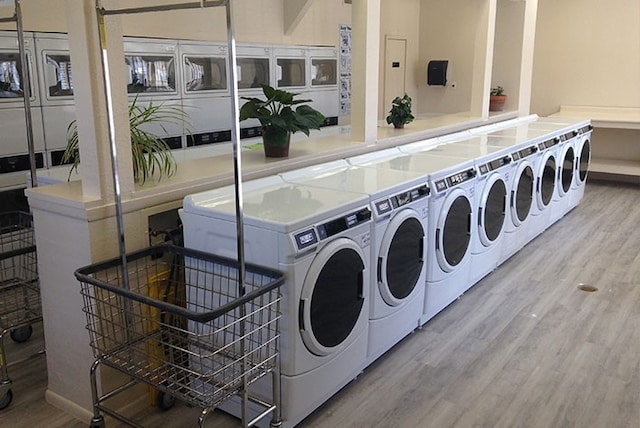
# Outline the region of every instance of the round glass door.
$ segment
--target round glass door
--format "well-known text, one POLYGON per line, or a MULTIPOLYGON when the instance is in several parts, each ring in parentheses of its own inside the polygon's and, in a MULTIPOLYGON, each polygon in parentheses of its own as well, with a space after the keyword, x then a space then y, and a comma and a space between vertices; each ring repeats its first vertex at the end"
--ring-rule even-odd
POLYGON ((518 226, 524 222, 527 218, 531 209, 533 193, 534 174, 532 167, 527 163, 523 163, 519 169, 519 173, 516 175, 517 179, 514 192, 516 193, 512 198, 512 218, 516 226, 518 226))
POLYGON ((555 187, 556 157, 552 154, 548 154, 545 158, 538 180, 537 196, 538 208, 541 210, 549 206, 552 199, 555 187))
POLYGON ((578 178, 580 183, 584 183, 586 179, 590 162, 590 141, 587 137, 584 142, 581 148, 579 161, 578 178))
POLYGON ((561 179, 561 190, 563 195, 567 193, 571 188, 572 183, 573 179, 573 172, 575 159, 575 155, 573 147, 568 147, 564 154, 562 166, 561 179))
POLYGON ((345 238, 339 238, 326 246, 317 254, 310 267, 303 285, 300 304, 300 329, 304 343, 311 352, 320 356, 330 354, 350 342, 349 337, 355 333, 355 327, 361 317, 365 301, 364 291, 365 263, 366 257, 361 248, 352 240, 345 238))
POLYGON ((449 272, 453 270, 464 258, 468 250, 471 234, 471 218, 472 210, 470 200, 462 190, 458 189, 449 196, 443 205, 436 233, 436 252, 439 264, 444 271, 449 272))
POLYGON ((387 228, 381 244, 380 253, 378 259, 378 270, 377 274, 379 291, 384 300, 388 305, 397 306, 412 293, 418 284, 418 280, 423 271, 424 261, 424 238, 425 234, 423 226, 416 213, 411 210, 406 210, 395 216, 387 228))
POLYGON ((488 246, 496 241, 503 229, 506 211, 507 191, 505 183, 498 174, 493 174, 487 181, 480 205, 479 210, 479 233, 480 239, 483 245, 488 246))

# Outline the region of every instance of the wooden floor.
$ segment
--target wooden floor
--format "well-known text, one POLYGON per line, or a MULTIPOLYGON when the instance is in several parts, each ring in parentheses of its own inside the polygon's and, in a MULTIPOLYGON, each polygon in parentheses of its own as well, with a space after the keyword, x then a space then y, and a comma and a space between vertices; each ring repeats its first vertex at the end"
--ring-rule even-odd
MULTIPOLYGON (((640 187, 593 182, 589 183, 582 204, 445 310, 390 351, 302 423, 306 427, 629 427, 640 428, 640 187), (599 291, 585 292, 577 288, 581 284, 595 286, 599 291)), ((46 386, 45 366, 42 360, 14 371, 14 404, 0 415, 0 427, 81 427, 86 426, 45 403, 42 396, 46 386)), ((197 410, 180 405, 165 414, 152 408, 142 417, 148 426, 196 426, 197 410)), ((233 426, 235 421, 226 415, 214 413, 208 421, 210 426, 222 427, 233 426)))

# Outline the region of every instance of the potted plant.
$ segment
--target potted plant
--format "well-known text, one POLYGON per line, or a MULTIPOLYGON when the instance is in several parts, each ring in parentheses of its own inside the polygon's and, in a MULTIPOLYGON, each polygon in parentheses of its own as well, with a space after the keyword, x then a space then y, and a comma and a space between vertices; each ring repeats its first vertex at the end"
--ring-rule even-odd
POLYGON ((502 111, 506 102, 507 97, 504 93, 504 88, 500 85, 490 89, 490 98, 489 111, 502 111))
POLYGON ((266 99, 262 99, 250 97, 241 97, 248 101, 240 108, 240 120, 243 121, 252 118, 258 119, 261 125, 264 150, 267 157, 288 157, 289 146, 291 134, 300 131, 309 136, 310 129, 319 129, 325 119, 323 114, 309 106, 304 104, 312 101, 305 99, 296 99, 297 94, 273 88, 267 85, 261 85, 266 99), (294 110, 293 106, 297 106, 294 110))
POLYGON ((405 93, 403 97, 395 97, 392 102, 392 106, 388 116, 386 118, 387 124, 392 124, 396 129, 404 128, 404 125, 413 121, 414 117, 411 112, 412 98, 405 93))
MULTIPOLYGON (((130 105, 128 110, 134 175, 134 179, 143 183, 150 177, 157 173, 159 180, 165 175, 172 176, 176 169, 176 163, 169 146, 163 139, 144 129, 144 127, 153 124, 158 124, 166 134, 165 124, 171 124, 188 125, 184 112, 178 107, 150 103, 144 106, 139 105, 136 97, 130 105)), ((78 145, 77 121, 73 120, 67 128, 67 143, 62 159, 62 164, 73 164, 68 177, 80 164, 78 145)))

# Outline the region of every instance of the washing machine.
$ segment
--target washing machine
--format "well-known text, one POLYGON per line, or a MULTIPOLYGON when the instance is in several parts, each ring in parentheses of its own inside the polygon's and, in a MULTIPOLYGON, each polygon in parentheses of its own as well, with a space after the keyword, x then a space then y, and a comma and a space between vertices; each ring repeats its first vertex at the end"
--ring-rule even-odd
MULTIPOLYGON (((279 176, 245 183, 243 191, 245 252, 246 261, 284 272, 281 329, 281 385, 282 411, 285 428, 294 426, 361 372, 365 365, 367 350, 370 277, 370 241, 372 216, 367 195, 283 182, 279 176)), ((235 200, 233 186, 185 197, 182 213, 185 243, 187 247, 236 258, 235 200)), ((270 391, 270 380, 268 375, 252 385, 254 392, 270 391)), ((238 415, 238 401, 231 400, 223 409, 238 415)))
POLYGON ((455 300, 470 287, 470 250, 472 237, 475 232, 475 225, 473 213, 476 171, 474 161, 450 156, 441 156, 429 154, 405 154, 398 151, 357 156, 347 159, 351 164, 404 171, 414 171, 422 173, 429 178, 431 193, 429 200, 429 222, 427 250, 427 280, 425 294, 425 303, 420 323, 424 324, 455 300), (385 153, 390 157, 384 158, 385 153))
POLYGON ((589 119, 579 119, 547 117, 537 119, 536 125, 542 127, 555 130, 559 135, 564 147, 562 151, 562 164, 557 176, 559 193, 558 198, 561 208, 555 217, 554 221, 578 205, 583 196, 591 155, 591 141, 592 127, 589 119), (569 173, 570 161, 573 157, 573 174, 569 173))
POLYGON ((576 207, 580 202, 584 195, 586 183, 591 157, 591 141, 593 129, 592 124, 582 126, 578 130, 578 138, 575 144, 576 150, 576 159, 574 179, 570 202, 570 209, 576 207))
POLYGON ((474 160, 478 175, 475 181, 475 197, 473 209, 475 213, 476 231, 472 237, 471 247, 470 286, 476 283, 496 268, 501 258, 508 204, 508 188, 511 182, 512 167, 511 147, 504 147, 489 145, 490 139, 486 136, 478 136, 442 145, 420 152, 420 144, 411 144, 400 148, 400 150, 416 153, 424 153, 428 155, 451 156, 474 160))
POLYGON ((339 192, 352 192, 369 195, 373 213, 371 261, 371 280, 367 364, 371 363, 419 326, 423 308, 426 276, 425 244, 427 240, 429 187, 424 174, 411 171, 402 171, 380 168, 349 165, 344 159, 333 162, 283 173, 281 177, 288 182, 324 187, 339 192))

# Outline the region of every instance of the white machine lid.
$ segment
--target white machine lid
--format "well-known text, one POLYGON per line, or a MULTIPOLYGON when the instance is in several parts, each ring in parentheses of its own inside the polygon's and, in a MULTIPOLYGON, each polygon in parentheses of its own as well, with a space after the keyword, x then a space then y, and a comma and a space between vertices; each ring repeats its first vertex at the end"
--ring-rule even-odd
POLYGON ((374 166, 354 166, 347 164, 330 169, 326 168, 305 169, 310 173, 306 175, 301 174, 297 171, 281 174, 282 178, 288 182, 328 188, 336 190, 368 194, 373 197, 386 196, 391 193, 405 190, 416 185, 426 184, 425 174, 413 171, 402 171, 383 168, 378 168, 374 166))
MULTIPOLYGON (((254 225, 260 227, 268 227, 272 230, 288 233, 300 228, 341 215, 368 205, 370 198, 366 195, 284 182, 279 176, 243 183, 243 220, 246 225, 254 225)), ((204 192, 185 197, 183 204, 184 213, 198 214, 203 216, 235 220, 235 198, 233 185, 227 187, 204 192)))
MULTIPOLYGON (((443 144, 437 146, 425 151, 410 151, 417 148, 416 146, 410 147, 401 147, 401 150, 411 153, 418 153, 442 156, 452 156, 481 161, 484 159, 498 157, 501 155, 509 153, 511 147, 490 144, 490 139, 486 136, 478 136, 464 140, 443 144)), ((515 138, 510 140, 515 143, 515 138)))

